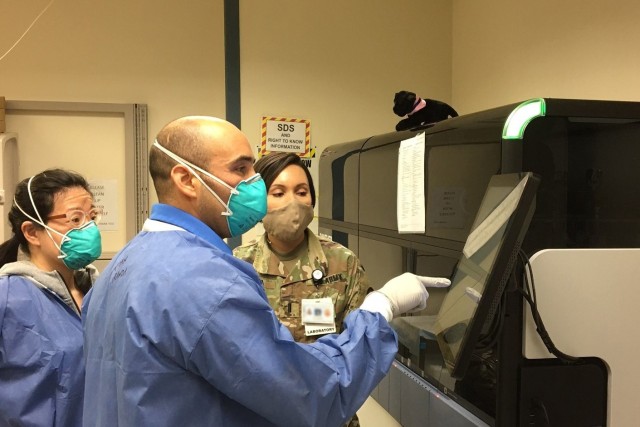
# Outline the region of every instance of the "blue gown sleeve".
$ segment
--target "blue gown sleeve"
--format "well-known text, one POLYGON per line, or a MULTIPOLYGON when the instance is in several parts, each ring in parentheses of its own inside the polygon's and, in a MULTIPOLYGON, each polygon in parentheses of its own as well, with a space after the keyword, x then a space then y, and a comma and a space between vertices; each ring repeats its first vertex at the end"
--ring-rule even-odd
POLYGON ((267 301, 256 292, 248 292, 247 284, 235 283, 228 291, 206 323, 188 361, 188 368, 195 371, 224 394, 277 425, 316 426, 340 426, 353 415, 388 371, 397 351, 397 339, 395 333, 381 315, 357 309, 347 316, 344 333, 337 335, 327 335, 312 344, 300 344, 295 342, 287 328, 280 324, 267 301))

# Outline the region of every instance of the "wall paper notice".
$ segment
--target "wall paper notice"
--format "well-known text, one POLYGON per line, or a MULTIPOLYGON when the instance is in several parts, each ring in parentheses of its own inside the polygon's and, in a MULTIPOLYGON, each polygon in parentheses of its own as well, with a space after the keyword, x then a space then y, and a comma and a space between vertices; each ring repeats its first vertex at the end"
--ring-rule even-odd
POLYGON ((119 224, 117 200, 117 180, 91 180, 89 185, 94 196, 94 203, 96 207, 101 208, 103 212, 102 217, 98 224, 101 231, 111 231, 118 230, 119 224))

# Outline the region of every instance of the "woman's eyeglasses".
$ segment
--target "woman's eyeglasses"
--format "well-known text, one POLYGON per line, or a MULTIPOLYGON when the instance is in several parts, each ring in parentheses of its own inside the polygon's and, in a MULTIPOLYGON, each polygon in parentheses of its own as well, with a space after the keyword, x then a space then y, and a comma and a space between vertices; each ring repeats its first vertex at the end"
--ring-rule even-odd
POLYGON ((66 218, 69 223, 74 227, 80 227, 84 225, 90 221, 93 221, 97 224, 100 220, 102 216, 102 210, 99 208, 94 208, 87 212, 80 210, 72 210, 68 211, 64 214, 49 216, 47 220, 57 219, 61 219, 66 218))

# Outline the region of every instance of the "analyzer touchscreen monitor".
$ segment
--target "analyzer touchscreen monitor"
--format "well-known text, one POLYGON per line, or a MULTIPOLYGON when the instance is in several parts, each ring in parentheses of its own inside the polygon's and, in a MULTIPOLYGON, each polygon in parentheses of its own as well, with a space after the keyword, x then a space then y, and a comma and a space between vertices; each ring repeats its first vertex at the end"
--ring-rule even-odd
POLYGON ((490 341, 497 332, 498 318, 496 314, 504 290, 535 208, 535 197, 539 182, 538 177, 531 173, 520 173, 496 175, 491 178, 460 258, 452 276, 452 284, 444 300, 437 317, 434 330, 446 365, 452 377, 460 379, 464 376, 472 357, 473 352, 490 341))

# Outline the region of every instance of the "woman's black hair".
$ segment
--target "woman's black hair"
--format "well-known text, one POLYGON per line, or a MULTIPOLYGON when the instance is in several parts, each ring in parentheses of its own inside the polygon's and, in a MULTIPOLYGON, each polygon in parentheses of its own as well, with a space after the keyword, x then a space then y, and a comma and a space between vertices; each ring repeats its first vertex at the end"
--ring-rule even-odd
MULTIPOLYGON (((84 177, 72 171, 60 169, 48 169, 33 176, 30 184, 31 196, 41 218, 46 222, 46 218, 49 217, 54 207, 54 196, 60 192, 73 187, 81 187, 91 194, 90 186, 84 177)), ((38 219, 38 215, 35 211, 28 190, 29 177, 21 181, 16 187, 14 199, 8 217, 13 234, 11 238, 0 245, 0 266, 10 262, 16 262, 19 246, 25 253, 29 254, 29 249, 27 241, 21 230, 22 223, 26 221, 33 221, 20 210, 16 204, 31 217, 38 219)), ((34 222, 35 227, 43 227, 38 224, 34 222)))
POLYGON ((296 165, 302 168, 306 175, 308 180, 312 204, 315 208, 316 197, 314 185, 309 169, 298 155, 294 153, 274 152, 261 157, 255 164, 254 167, 255 171, 261 175, 266 187, 268 191, 274 181, 287 166, 296 165))

